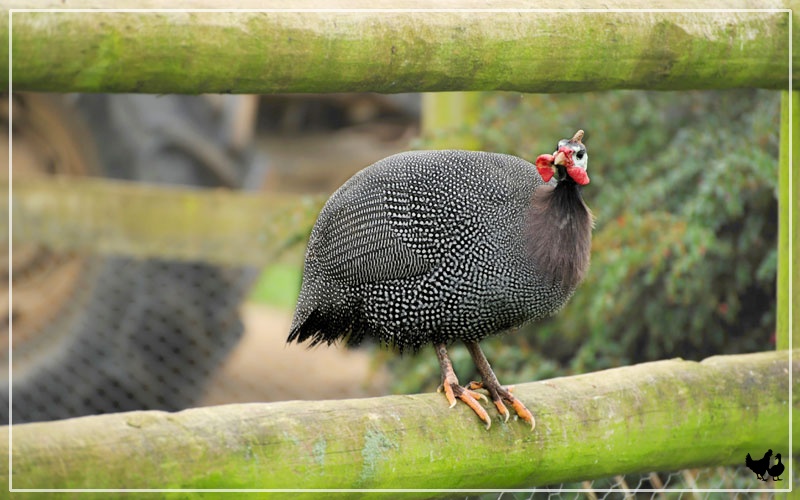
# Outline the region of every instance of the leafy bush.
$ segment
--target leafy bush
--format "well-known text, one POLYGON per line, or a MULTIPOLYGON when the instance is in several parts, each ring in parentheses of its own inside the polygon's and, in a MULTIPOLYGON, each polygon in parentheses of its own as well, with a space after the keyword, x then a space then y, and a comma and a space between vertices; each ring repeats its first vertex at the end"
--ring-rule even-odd
MULTIPOLYGON (((597 217, 590 273, 569 304, 554 318, 524 327, 511 335, 485 340, 482 344, 501 381, 524 381, 677 356, 697 360, 715 354, 757 351, 774 348, 777 205, 776 197, 779 118, 779 93, 744 89, 739 91, 665 93, 633 91, 571 95, 531 95, 485 94, 480 122, 467 133, 479 139, 481 150, 506 152, 530 159, 553 151, 558 139, 571 136, 577 128, 585 129, 592 183, 584 189, 585 199, 597 217)), ((432 351, 419 357, 392 358, 398 391, 429 390, 439 383, 438 365, 432 351)), ((458 346, 450 349, 456 371, 464 382, 477 376, 465 348, 458 346)))

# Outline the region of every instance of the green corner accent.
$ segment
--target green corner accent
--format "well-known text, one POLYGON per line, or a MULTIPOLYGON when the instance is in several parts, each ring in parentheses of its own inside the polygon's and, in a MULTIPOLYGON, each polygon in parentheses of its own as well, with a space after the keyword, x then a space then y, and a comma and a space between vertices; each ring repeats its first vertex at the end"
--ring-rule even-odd
MULTIPOLYGON (((800 281, 800 269, 794 257, 800 248, 800 231, 798 231, 798 220, 800 220, 800 195, 800 171, 796 168, 798 157, 792 145, 791 161, 790 163, 792 200, 790 209, 792 214, 792 224, 790 236, 791 242, 789 259, 792 259, 791 280, 793 287, 800 281)), ((791 294, 792 306, 789 317, 791 326, 790 330, 792 339, 788 347, 800 345, 797 338, 800 333, 800 314, 795 313, 800 307, 800 298, 794 287, 791 294)), ((800 92, 794 91, 792 95, 792 130, 791 145, 800 144, 800 92)))
POLYGON ((794 338, 798 333, 797 315, 790 314, 800 305, 797 294, 790 294, 790 283, 797 283, 800 267, 794 265, 793 252, 799 247, 797 221, 799 215, 797 191, 800 176, 793 174, 793 165, 797 160, 791 153, 792 144, 800 141, 797 123, 800 112, 800 93, 784 91, 782 96, 779 171, 779 259, 777 289, 778 304, 777 309, 776 343, 778 349, 789 349, 791 344, 797 345, 794 338), (790 134, 790 115, 793 127, 790 134), (790 343, 790 331, 793 337, 790 343))

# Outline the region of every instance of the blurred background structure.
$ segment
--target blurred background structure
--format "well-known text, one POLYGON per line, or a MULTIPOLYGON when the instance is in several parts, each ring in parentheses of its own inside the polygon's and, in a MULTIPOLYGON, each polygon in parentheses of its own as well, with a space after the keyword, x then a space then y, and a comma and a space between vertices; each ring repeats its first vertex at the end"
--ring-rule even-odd
MULTIPOLYGON (((13 306, 5 313, 13 322, 13 417, 15 423, 138 409, 167 409, 237 402, 359 397, 434 390, 440 381, 434 356, 395 356, 366 345, 352 352, 340 347, 308 349, 284 344, 300 282, 305 241, 320 203, 352 174, 384 156, 414 148, 467 148, 509 153, 530 159, 553 150, 557 139, 585 128, 593 182, 583 193, 597 218, 590 274, 569 305, 557 317, 483 343, 502 381, 523 382, 678 356, 696 361, 711 355, 762 351, 775 348, 778 135, 780 99, 777 92, 754 90, 673 92, 620 91, 564 95, 497 93, 447 94, 433 99, 415 94, 352 94, 241 96, 53 95, 21 93, 3 97, 3 124, 8 127, 8 100, 13 100, 14 183, 46 176, 106 178, 139 183, 146 189, 201 187, 248 191, 259 198, 286 197, 308 206, 308 215, 286 222, 280 255, 260 263, 160 257, 102 255, 13 240, 13 306)), ((621 489, 671 485, 736 488, 753 486, 750 477, 729 468, 594 481, 594 487, 621 489)), ((465 381, 475 376, 467 351, 459 346, 450 351, 457 372, 465 381)), ((162 223, 157 207, 141 226, 152 229, 162 223)), ((0 419, 7 424, 7 390, 2 388, 0 419)), ((59 225, 36 227, 59 241, 59 225)), ((256 219, 262 214, 242 212, 235 217, 256 219)), ((102 220, 104 214, 88 211, 85 218, 102 220)))
MULTIPOLYGON (((55 221, 33 220, 37 230, 50 233, 55 244, 15 243, 13 249, 13 304, 6 314, 13 322, 13 422, 41 421, 90 414, 150 408, 176 410, 195 405, 244 400, 265 401, 302 397, 355 396, 386 391, 368 380, 367 363, 349 363, 349 356, 327 355, 323 364, 313 354, 285 363, 296 371, 295 381, 307 379, 311 369, 339 363, 343 372, 339 392, 324 387, 317 393, 281 390, 281 382, 264 369, 289 358, 296 349, 284 348, 286 318, 293 304, 302 258, 302 241, 314 218, 306 217, 305 226, 293 228, 295 245, 285 263, 270 265, 263 274, 250 262, 231 259, 222 265, 202 260, 203 242, 198 243, 201 258, 175 260, 157 250, 146 257, 64 250, 62 241, 76 238, 55 221), (360 385, 350 380, 353 373, 364 382, 360 385), (218 368, 231 355, 224 371, 218 368)), ((358 168, 406 147, 419 118, 418 96, 339 95, 312 97, 201 96, 102 94, 59 95, 17 94, 4 98, 4 125, 9 127, 8 104, 13 104, 13 182, 19 190, 42 176, 116 179, 140 183, 144 188, 142 203, 148 203, 146 190, 155 186, 221 188, 269 193, 328 193, 358 168)), ((87 220, 103 219, 103 209, 135 213, 133 205, 111 200, 105 207, 87 206, 80 217, 87 220)), ((141 223, 144 240, 170 215, 155 207, 141 223)), ((33 223, 14 227, 15 242, 24 238, 33 223)), ((105 235, 101 231, 89 245, 101 250, 105 235)), ((8 423, 8 404, 0 404, 0 419, 8 423)), ((46 189, 63 190, 56 182, 44 187, 43 198, 52 199, 46 189)), ((236 218, 260 217, 258 213, 238 213, 236 218)), ((168 226, 167 231, 180 233, 185 228, 168 226)), ((329 376, 319 372, 320 387, 329 376)), ((251 234, 253 241, 265 235, 251 234)), ((16 207, 24 215, 26 206, 16 207)))

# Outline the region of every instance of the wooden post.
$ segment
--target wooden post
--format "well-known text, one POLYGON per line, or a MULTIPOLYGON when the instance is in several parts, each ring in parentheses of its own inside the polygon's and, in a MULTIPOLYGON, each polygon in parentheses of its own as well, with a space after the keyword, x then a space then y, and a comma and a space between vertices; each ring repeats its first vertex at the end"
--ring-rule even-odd
POLYGON ((776 343, 778 349, 789 349, 790 345, 799 346, 800 325, 798 310, 800 299, 796 287, 800 281, 800 265, 794 257, 800 249, 800 239, 798 229, 798 224, 800 201, 800 173, 794 167, 798 161, 796 150, 792 151, 792 146, 800 143, 800 92, 792 92, 784 91, 782 96, 779 169, 779 215, 778 272, 776 343), (790 135, 790 115, 794 125, 790 135))
POLYGON ((434 149, 460 149, 475 150, 479 148, 480 144, 472 129, 477 125, 480 117, 480 92, 439 92, 441 93, 423 93, 422 108, 422 132, 429 146, 434 149))

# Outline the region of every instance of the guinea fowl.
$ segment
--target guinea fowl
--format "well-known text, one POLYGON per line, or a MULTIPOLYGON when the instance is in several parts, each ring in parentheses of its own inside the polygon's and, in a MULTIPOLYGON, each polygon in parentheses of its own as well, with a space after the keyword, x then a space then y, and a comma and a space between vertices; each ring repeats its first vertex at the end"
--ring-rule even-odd
POLYGON ((354 175, 331 196, 321 211, 309 238, 300 294, 287 342, 358 344, 368 335, 395 349, 417 351, 424 345, 433 344, 441 365, 443 390, 452 408, 459 399, 471 407, 489 429, 492 420, 478 399, 487 399, 478 389, 486 390, 505 422, 510 416, 506 403, 533 428, 536 422, 528 409, 500 384, 478 344, 483 338, 556 313, 568 300, 588 270, 593 219, 581 196, 581 186, 589 183, 586 149, 582 142, 584 131, 578 131, 571 139, 560 140, 555 152, 538 156, 535 165, 511 155, 454 150, 405 152, 383 159, 354 175), (447 345, 462 340, 471 355, 482 380, 461 386, 447 354, 447 345))

